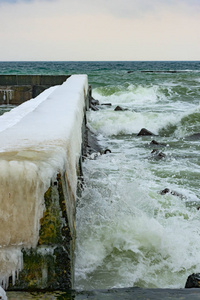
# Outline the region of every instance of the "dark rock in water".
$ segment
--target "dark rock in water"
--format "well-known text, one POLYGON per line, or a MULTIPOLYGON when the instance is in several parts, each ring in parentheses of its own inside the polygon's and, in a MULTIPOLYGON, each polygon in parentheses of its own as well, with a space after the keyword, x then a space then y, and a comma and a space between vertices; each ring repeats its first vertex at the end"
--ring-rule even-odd
POLYGON ((150 145, 156 145, 163 146, 167 146, 167 144, 156 142, 158 141, 152 140, 150 143, 150 145))
POLYGON ((103 152, 103 150, 99 152, 94 152, 89 155, 88 156, 89 159, 95 160, 101 155, 111 153, 111 150, 109 149, 105 149, 103 152))
POLYGON ((192 275, 188 276, 185 286, 185 288, 200 288, 200 273, 193 273, 192 275))
POLYGON ((98 111, 99 110, 95 105, 91 104, 90 103, 90 108, 94 111, 98 111))
POLYGON ((104 154, 111 153, 111 150, 109 149, 105 149, 104 152, 104 154))
POLYGON ((95 106, 99 105, 99 101, 94 99, 92 96, 90 99, 89 107, 94 111, 97 111, 99 109, 95 106))
POLYGON ((115 106, 117 107, 113 110, 118 111, 123 111, 123 108, 119 106, 115 106))
POLYGON ((127 71, 128 74, 133 73, 133 71, 127 71))
POLYGON ((102 150, 101 146, 99 145, 98 140, 95 134, 91 132, 89 128, 86 126, 84 135, 83 144, 83 150, 84 148, 83 155, 83 159, 89 155, 93 154, 91 153, 101 152, 102 150))
POLYGON ((171 191, 167 188, 166 188, 159 193, 162 195, 164 195, 170 192, 171 191))
POLYGON ((153 158, 157 159, 161 159, 166 157, 166 154, 165 154, 157 149, 153 149, 151 153, 153 157, 153 158))
POLYGON ((190 136, 185 137, 186 140, 200 140, 200 133, 195 133, 197 134, 194 134, 190 136))
POLYGON ((159 145, 159 143, 157 142, 158 141, 152 140, 150 144, 153 145, 151 144, 155 145, 159 145))
POLYGON ((128 109, 127 108, 123 108, 119 106, 115 106, 117 107, 113 110, 116 111, 127 111, 128 109))
POLYGON ((186 199, 186 197, 180 193, 177 192, 169 189, 170 188, 166 188, 160 192, 161 195, 165 195, 165 194, 169 193, 182 199, 186 199))
POLYGON ((105 106, 112 106, 112 104, 110 103, 103 103, 100 105, 105 106))
POLYGON ((182 71, 170 70, 142 70, 139 72, 148 73, 177 73, 182 71))
POLYGON ((154 134, 148 130, 144 128, 143 127, 137 135, 138 136, 155 136, 155 134, 154 134))
POLYGON ((92 97, 90 101, 91 104, 94 105, 99 105, 100 104, 98 100, 97 100, 92 97))

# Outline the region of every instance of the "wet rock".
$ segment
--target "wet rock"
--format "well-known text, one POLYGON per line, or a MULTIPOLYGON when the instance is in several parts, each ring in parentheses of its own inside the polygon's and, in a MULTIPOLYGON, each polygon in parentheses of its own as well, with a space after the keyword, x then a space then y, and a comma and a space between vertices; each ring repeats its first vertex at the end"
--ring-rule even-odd
POLYGON ((106 149, 104 150, 103 150, 99 152, 94 152, 89 155, 88 154, 88 158, 92 160, 96 160, 100 155, 111 153, 111 150, 110 149, 106 149))
POLYGON ((119 106, 115 106, 117 107, 113 110, 116 111, 127 111, 128 109, 127 108, 123 108, 119 106))
POLYGON ((127 71, 128 74, 133 73, 133 71, 127 71))
POLYGON ((103 103, 100 105, 105 106, 112 106, 112 104, 110 103, 103 103))
POLYGON ((157 141, 153 140, 149 143, 152 145, 159 145, 159 143, 157 141))
POLYGON ((171 191, 167 188, 166 188, 159 193, 162 195, 164 195, 170 192, 171 191))
POLYGON ((157 149, 153 149, 151 153, 153 158, 156 159, 162 159, 166 157, 166 154, 165 154, 157 149))
POLYGON ((142 70, 139 72, 146 73, 177 73, 182 71, 170 70, 142 70))
POLYGON ((98 100, 97 100, 92 97, 90 101, 91 104, 94 105, 99 105, 100 104, 98 100))
POLYGON ((177 192, 169 189, 170 188, 166 188, 160 192, 161 195, 165 195, 165 194, 169 193, 182 199, 186 199, 186 197, 180 193, 177 192))
POLYGON ((109 149, 105 149, 104 151, 104 155, 105 154, 111 153, 111 150, 109 149))
POLYGON ((185 137, 186 140, 200 140, 200 133, 198 133, 185 137))
POLYGON ((90 108, 94 111, 98 111, 99 110, 95 105, 91 104, 90 103, 90 108))
POLYGON ((154 134, 145 128, 142 128, 138 134, 136 135, 139 136, 155 136, 155 134, 154 134))
POLYGON ((99 101, 94 99, 92 96, 90 99, 89 107, 94 111, 100 110, 95 106, 99 105, 99 101))
POLYGON ((193 273, 192 275, 188 276, 185 286, 185 288, 200 288, 200 273, 193 273))
POLYGON ((87 126, 86 128, 86 138, 87 136, 85 143, 86 153, 84 154, 85 156, 89 155, 93 153, 100 152, 102 151, 102 149, 95 134, 91 132, 89 128, 87 126))
POLYGON ((115 106, 117 107, 113 110, 116 111, 123 111, 123 108, 119 106, 115 106))
POLYGON ((150 145, 154 145, 163 146, 167 146, 167 144, 157 142, 156 140, 152 140, 150 143, 150 145))

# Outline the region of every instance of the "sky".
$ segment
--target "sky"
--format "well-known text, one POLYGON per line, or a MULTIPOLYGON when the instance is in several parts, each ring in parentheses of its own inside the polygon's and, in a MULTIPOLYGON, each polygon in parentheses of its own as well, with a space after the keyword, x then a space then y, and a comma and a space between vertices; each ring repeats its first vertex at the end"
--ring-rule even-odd
POLYGON ((112 61, 171 60, 200 60, 200 0, 0 0, 0 61, 112 61))

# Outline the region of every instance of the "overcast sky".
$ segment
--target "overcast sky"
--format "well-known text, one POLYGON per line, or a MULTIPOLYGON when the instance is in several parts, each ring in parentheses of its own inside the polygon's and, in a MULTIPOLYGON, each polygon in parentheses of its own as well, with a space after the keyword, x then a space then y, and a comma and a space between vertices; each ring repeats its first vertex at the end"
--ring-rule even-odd
POLYGON ((200 0, 0 0, 0 61, 21 60, 56 60, 60 61, 77 60, 200 60, 200 0))

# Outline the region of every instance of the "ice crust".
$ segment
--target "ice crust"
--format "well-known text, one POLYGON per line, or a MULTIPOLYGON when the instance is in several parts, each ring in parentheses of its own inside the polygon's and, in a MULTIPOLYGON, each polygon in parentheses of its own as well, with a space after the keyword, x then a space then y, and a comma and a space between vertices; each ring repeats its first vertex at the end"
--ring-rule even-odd
POLYGON ((10 276, 11 268, 13 274, 22 267, 22 262, 19 263, 21 256, 21 251, 15 250, 23 247, 28 248, 37 246, 39 230, 39 222, 44 210, 44 194, 50 185, 51 180, 54 179, 59 171, 66 172, 70 187, 73 194, 76 195, 77 181, 77 166, 81 151, 82 135, 82 125, 84 113, 85 99, 88 89, 88 82, 87 75, 73 75, 65 82, 60 86, 53 87, 45 91, 36 98, 30 100, 0 117, 0 185, 1 189, 0 198, 1 207, 0 212, 0 280, 5 281, 6 276, 10 276), (5 270, 5 251, 10 251, 10 246, 15 249, 10 257, 10 264, 8 268, 8 272, 1 273, 2 266, 5 270))

